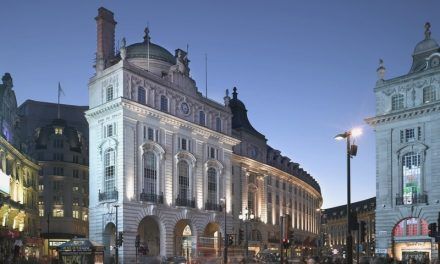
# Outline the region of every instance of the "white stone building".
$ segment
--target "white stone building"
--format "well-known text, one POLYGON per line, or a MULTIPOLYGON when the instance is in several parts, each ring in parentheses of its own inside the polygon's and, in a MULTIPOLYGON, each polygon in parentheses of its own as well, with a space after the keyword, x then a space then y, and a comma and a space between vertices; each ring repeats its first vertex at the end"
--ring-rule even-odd
POLYGON ((89 233, 90 239, 104 244, 112 252, 106 252, 108 256, 114 254, 115 226, 118 232, 123 232, 123 243, 119 250, 120 263, 133 263, 135 258, 135 238, 139 234, 143 257, 182 255, 193 258, 203 250, 212 254, 218 254, 224 227, 224 214, 220 200, 225 196, 229 223, 228 230, 232 229, 231 206, 231 165, 232 147, 240 142, 231 136, 231 113, 228 107, 203 97, 198 91, 194 80, 190 78, 187 54, 178 48, 174 56, 165 49, 151 42, 146 28, 144 41, 127 46, 123 38, 120 50, 114 55, 114 32, 116 23, 111 11, 101 8, 96 18, 98 31, 96 73, 89 81, 89 110, 85 113, 89 124, 90 150, 90 202, 89 233), (116 208, 118 204, 118 218, 116 219, 116 208))
POLYGON ((390 79, 384 80, 385 68, 382 61, 378 71, 379 79, 374 90, 376 98, 376 116, 366 120, 374 128, 376 135, 376 254, 388 254, 400 260, 406 260, 411 257, 419 258, 437 258, 437 250, 434 250, 436 244, 428 235, 428 224, 436 222, 440 208, 440 103, 439 99, 440 83, 440 48, 436 41, 431 38, 430 26, 428 22, 425 26, 425 39, 417 44, 412 55, 413 63, 408 74, 390 79))

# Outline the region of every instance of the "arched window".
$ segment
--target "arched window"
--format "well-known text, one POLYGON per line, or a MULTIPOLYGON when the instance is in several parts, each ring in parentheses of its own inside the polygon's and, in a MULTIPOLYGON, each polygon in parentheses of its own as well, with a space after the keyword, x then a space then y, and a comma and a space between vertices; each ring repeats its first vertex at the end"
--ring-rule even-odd
POLYGON ((434 87, 430 86, 423 88, 423 103, 428 103, 432 102, 436 100, 436 95, 434 87))
POLYGON ((191 199, 190 194, 189 173, 189 166, 187 162, 183 160, 178 162, 178 198, 179 198, 184 201, 191 199))
POLYGON ((410 204, 417 203, 418 195, 422 194, 421 193, 421 158, 419 153, 409 152, 402 157, 402 167, 403 199, 403 204, 410 204))
POLYGON ((392 110, 399 110, 404 108, 404 96, 401 94, 396 94, 392 96, 391 101, 392 106, 392 110))
POLYGON ((156 192, 157 180, 157 161, 156 156, 153 152, 149 151, 144 154, 143 166, 144 182, 144 190, 146 194, 149 194, 154 195, 158 192, 156 192))
POLYGON ((216 120, 216 130, 217 132, 221 132, 221 124, 222 126, 221 122, 222 124, 220 117, 217 117, 216 120))
POLYGON ((208 180, 207 178, 208 184, 208 203, 215 204, 217 203, 217 173, 215 169, 211 167, 212 168, 209 168, 207 172, 208 180))
POLYGON ((200 111, 199 114, 199 124, 203 126, 205 126, 206 122, 205 114, 204 111, 200 111))
POLYGON ((108 88, 107 86, 106 93, 106 102, 113 100, 114 96, 114 91, 113 86, 109 86, 108 88))
POLYGON ((161 95, 160 104, 160 110, 166 112, 168 112, 168 99, 165 95, 161 95))
POLYGON ((114 190, 115 188, 115 153, 114 149, 110 148, 110 149, 106 150, 104 156, 104 192, 110 192, 114 190))
POLYGON ((138 102, 142 104, 146 104, 146 92, 144 88, 140 87, 138 87, 138 102))

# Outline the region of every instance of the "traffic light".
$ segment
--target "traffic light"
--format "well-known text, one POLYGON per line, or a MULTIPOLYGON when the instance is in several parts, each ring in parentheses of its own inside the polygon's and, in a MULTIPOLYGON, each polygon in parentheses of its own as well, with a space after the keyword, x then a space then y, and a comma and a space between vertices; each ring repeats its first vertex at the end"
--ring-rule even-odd
POLYGON ((243 229, 239 229, 239 236, 238 243, 241 244, 244 239, 244 233, 243 229))
POLYGON ((229 235, 228 238, 228 245, 231 246, 233 245, 233 235, 229 235))
POLYGON ((283 247, 284 249, 288 249, 290 247, 290 243, 289 239, 285 238, 284 238, 282 242, 283 247))
POLYGON ((119 247, 122 246, 123 242, 123 232, 119 232, 118 245, 119 247))
POLYGON ((365 242, 366 240, 366 234, 367 230, 366 223, 365 221, 361 221, 360 224, 360 242, 365 242))
POLYGON ((437 235, 437 223, 430 223, 428 226, 428 231, 429 229, 428 233, 429 237, 436 237, 437 235))
POLYGON ((350 223, 350 230, 358 230, 359 228, 358 220, 357 215, 358 214, 354 212, 351 214, 350 223))

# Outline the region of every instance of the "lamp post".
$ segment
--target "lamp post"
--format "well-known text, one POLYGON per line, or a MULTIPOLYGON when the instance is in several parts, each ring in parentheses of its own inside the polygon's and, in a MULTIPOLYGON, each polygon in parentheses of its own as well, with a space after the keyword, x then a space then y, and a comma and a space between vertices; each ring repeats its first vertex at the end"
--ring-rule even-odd
POLYGON ((246 207, 243 212, 239 215, 239 219, 243 221, 245 224, 245 239, 246 237, 245 246, 245 263, 247 262, 248 256, 248 227, 247 227, 249 222, 254 219, 254 214, 251 213, 246 207))
POLYGON ((228 243, 227 226, 227 218, 226 201, 226 197, 222 198, 219 200, 223 203, 224 207, 224 243, 224 264, 226 264, 228 259, 228 243))
POLYGON ((336 135, 335 138, 337 140, 341 140, 346 139, 347 150, 347 235, 346 242, 347 264, 352 264, 353 262, 352 242, 351 227, 351 184, 350 179, 351 181, 350 170, 350 162, 351 158, 357 154, 357 145, 351 143, 351 137, 355 137, 361 134, 363 132, 359 129, 352 129, 354 130, 344 132, 344 133, 336 135))
POLYGON ((119 261, 118 256, 118 249, 119 245, 118 238, 118 209, 119 205, 114 205, 114 206, 116 210, 115 215, 115 263, 118 264, 119 261))

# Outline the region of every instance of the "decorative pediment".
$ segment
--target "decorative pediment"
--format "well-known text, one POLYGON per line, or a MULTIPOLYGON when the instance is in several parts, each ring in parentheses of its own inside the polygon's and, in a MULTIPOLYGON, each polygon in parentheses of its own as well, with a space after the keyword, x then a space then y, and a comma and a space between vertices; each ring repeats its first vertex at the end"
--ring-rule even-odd
POLYGON ((102 141, 100 145, 98 145, 98 150, 100 155, 102 156, 103 149, 104 150, 108 148, 114 148, 116 150, 118 145, 118 141, 114 138, 113 137, 109 137, 102 141))
POLYGON ((210 159, 206 161, 204 165, 206 170, 211 167, 218 169, 219 175, 221 175, 224 167, 222 163, 215 159, 210 159))
POLYGON ((141 145, 140 147, 142 156, 145 152, 150 151, 157 153, 159 155, 160 159, 164 159, 165 155, 165 151, 161 145, 156 142, 152 141, 149 140, 141 145))
POLYGON ((426 151, 429 147, 426 145, 420 142, 416 142, 414 143, 410 143, 405 145, 397 150, 396 152, 398 159, 400 165, 401 160, 400 157, 401 157, 407 153, 411 152, 422 153, 422 159, 424 160, 425 155, 426 151))
POLYGON ((196 159, 194 155, 191 153, 187 151, 180 151, 175 155, 176 161, 183 160, 189 161, 188 162, 192 165, 190 166, 195 167, 196 163, 196 159))

